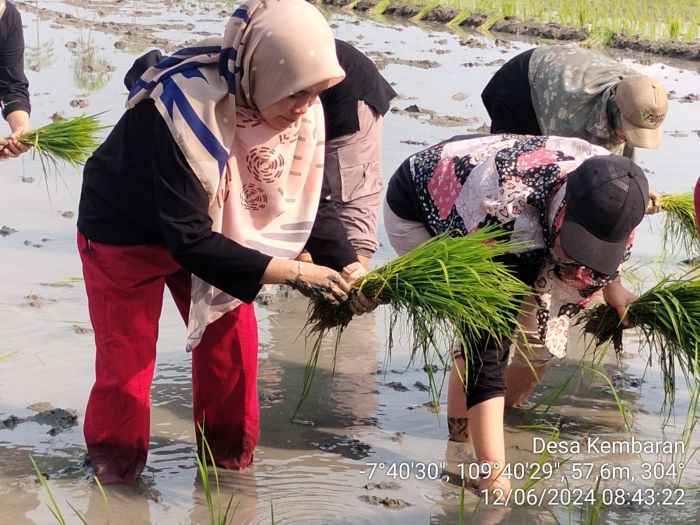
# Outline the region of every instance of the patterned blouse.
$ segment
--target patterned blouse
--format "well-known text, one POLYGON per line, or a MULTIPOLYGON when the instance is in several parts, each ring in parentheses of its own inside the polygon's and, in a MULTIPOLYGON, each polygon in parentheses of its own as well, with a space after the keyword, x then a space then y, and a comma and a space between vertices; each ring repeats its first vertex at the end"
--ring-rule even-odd
MULTIPOLYGON (((509 233, 510 240, 528 244, 513 253, 518 264, 535 265, 538 273, 533 285, 538 305, 537 315, 540 338, 550 352, 560 358, 564 357, 571 318, 590 300, 593 294, 611 282, 616 276, 608 276, 576 263, 559 261, 550 251, 564 217, 566 177, 585 160, 597 155, 608 155, 609 151, 576 138, 519 136, 506 134, 474 137, 456 137, 417 153, 408 160, 410 174, 426 227, 434 234, 449 230, 466 233, 486 225, 499 225, 509 233)), ((629 257, 633 237, 631 234, 624 259, 629 257)))

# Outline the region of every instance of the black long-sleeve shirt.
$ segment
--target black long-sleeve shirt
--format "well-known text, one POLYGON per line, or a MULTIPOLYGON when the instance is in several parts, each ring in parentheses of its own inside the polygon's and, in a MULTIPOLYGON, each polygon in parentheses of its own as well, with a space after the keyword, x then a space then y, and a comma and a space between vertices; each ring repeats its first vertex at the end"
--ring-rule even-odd
POLYGON ((5 11, 0 20, 0 105, 4 119, 11 113, 18 110, 24 110, 29 114, 31 110, 28 88, 28 81, 24 72, 24 42, 21 17, 15 6, 7 1, 5 11))
POLYGON ((372 60, 347 42, 335 39, 336 53, 340 65, 346 73, 345 79, 338 84, 321 92, 319 97, 323 105, 326 128, 326 140, 331 140, 343 135, 353 133, 359 130, 359 119, 357 111, 357 104, 360 99, 367 104, 379 115, 385 115, 390 107, 390 101, 398 94, 380 73, 372 60))
MULTIPOLYGON (((144 100, 125 113, 104 142, 86 163, 79 207, 78 230, 93 241, 116 245, 161 244, 166 246, 179 264, 212 285, 244 301, 252 301, 260 288, 259 282, 272 257, 244 246, 211 229, 212 223, 208 213, 208 196, 151 100, 144 100)), ((349 243, 332 201, 327 197, 330 193, 325 183, 316 219, 306 246, 316 263, 338 269, 358 259, 349 243)))

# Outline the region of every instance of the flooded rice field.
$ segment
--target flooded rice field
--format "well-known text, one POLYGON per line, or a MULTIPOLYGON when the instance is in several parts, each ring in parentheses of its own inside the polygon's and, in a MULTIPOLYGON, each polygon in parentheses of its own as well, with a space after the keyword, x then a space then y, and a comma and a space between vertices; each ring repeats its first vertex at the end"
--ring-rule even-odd
MULTIPOLYGON (((150 459, 139 487, 107 488, 108 509, 86 470, 81 426, 83 411, 93 379, 93 343, 74 236, 81 176, 69 167, 44 179, 39 161, 28 155, 0 163, 0 482, 0 524, 56 523, 28 456, 36 459, 69 523, 79 523, 66 502, 70 502, 90 524, 169 524, 210 523, 197 466, 191 413, 190 356, 184 350, 185 330, 171 301, 165 301, 152 394, 150 459)), ((461 469, 467 472, 473 456, 469 445, 448 442, 445 411, 431 402, 424 363, 409 361, 408 333, 396 332, 390 356, 387 351, 388 315, 382 308, 351 323, 340 342, 333 376, 333 343, 326 342, 310 397, 293 422, 292 416, 302 388, 304 364, 309 351, 301 331, 306 316, 304 299, 273 290, 255 305, 260 325, 259 381, 261 437, 254 466, 242 472, 219 472, 223 507, 233 493, 234 524, 449 524, 460 521, 461 469)), ((676 395, 676 415, 665 424, 661 412, 663 392, 658 366, 648 369, 636 335, 628 331, 622 364, 609 357, 600 365, 610 383, 594 373, 576 374, 545 415, 524 409, 506 411, 506 444, 514 486, 522 488, 527 471, 541 459, 541 444, 549 440, 552 425, 559 424, 561 446, 542 462, 543 479, 533 489, 551 497, 528 499, 526 490, 506 507, 485 507, 468 489, 464 495, 464 524, 582 523, 590 519, 590 504, 579 496, 596 488, 603 499, 599 524, 700 523, 700 457, 692 454, 700 444, 697 431, 683 453, 676 445, 687 421, 688 393, 682 387, 676 395), (628 433, 612 393, 612 386, 621 394, 633 432, 628 433), (635 442, 658 445, 655 450, 619 450, 635 442)), ((222 31, 231 4, 201 1, 78 1, 16 2, 23 16, 34 126, 44 125, 55 112, 70 116, 103 112, 102 119, 111 125, 121 116, 126 93, 122 78, 136 57, 155 46, 167 50, 222 31)), ((364 18, 332 9, 327 14, 337 37, 348 40, 374 59, 399 94, 384 122, 383 175, 385 182, 403 159, 424 146, 457 134, 484 130, 488 120, 478 94, 501 63, 535 43, 477 33, 450 32, 446 28, 386 18, 364 18)), ((661 149, 637 151, 636 157, 657 192, 689 191, 700 173, 700 64, 643 55, 615 54, 623 62, 662 79, 672 96, 661 149)), ((660 239, 662 217, 654 216, 639 227, 632 257, 637 273, 650 284, 660 271, 674 271, 684 254, 664 259, 660 239)), ((575 336, 568 357, 553 366, 532 399, 540 401, 575 374, 584 347, 575 336)), ((380 249, 372 264, 388 261, 393 254, 380 224, 380 249)))

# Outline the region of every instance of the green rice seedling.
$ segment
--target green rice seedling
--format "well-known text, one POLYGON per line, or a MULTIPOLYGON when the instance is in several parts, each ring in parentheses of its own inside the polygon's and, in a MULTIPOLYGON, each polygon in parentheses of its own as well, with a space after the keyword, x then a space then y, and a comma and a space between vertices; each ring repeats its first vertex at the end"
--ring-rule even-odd
MULTIPOLYGON (((66 521, 55 499, 46 479, 41 472, 36 462, 30 453, 29 457, 40 483, 49 500, 47 506, 59 525, 65 525, 66 521)), ((109 524, 109 506, 106 494, 102 485, 97 477, 93 475, 93 479, 97 486, 103 500, 108 518, 106 523, 109 524)), ((67 500, 66 503, 77 517, 83 525, 87 525, 87 521, 79 511, 67 500)))
POLYGON ((595 26, 590 32, 584 43, 588 46, 593 48, 606 47, 609 43, 614 35, 614 31, 610 28, 605 26, 595 26))
POLYGON ((694 196, 692 191, 672 194, 660 194, 660 205, 665 214, 663 226, 663 241, 664 251, 671 253, 678 253, 679 249, 692 256, 700 253, 700 241, 697 230, 696 215, 694 207, 694 196))
POLYGON ((84 163, 99 144, 98 133, 107 127, 100 124, 98 115, 82 116, 64 119, 58 119, 45 126, 25 132, 19 135, 18 140, 23 143, 33 147, 34 151, 40 158, 45 175, 49 165, 55 167, 62 162, 78 167, 84 163))
MULTIPOLYGON (((495 259, 515 249, 521 249, 526 245, 504 242, 501 230, 489 226, 465 236, 453 236, 456 232, 449 232, 433 238, 361 277, 353 285, 353 293, 362 293, 370 299, 390 304, 393 310, 390 323, 390 335, 402 319, 408 319, 412 328, 412 358, 422 349, 424 360, 429 350, 438 348, 441 342, 452 340, 456 331, 458 341, 464 346, 468 357, 474 355, 475 346, 479 345, 485 335, 496 340, 510 339, 517 325, 515 318, 520 301, 528 292, 528 287, 514 276, 507 266, 495 259)), ((339 336, 353 317, 348 302, 334 306, 325 301, 311 299, 307 321, 308 333, 318 335, 306 367, 300 405, 307 396, 317 363, 323 336, 336 327, 339 336)), ((389 349, 393 339, 389 336, 389 349)))
MULTIPOLYGON (((530 489, 542 479, 544 478, 543 473, 545 471, 543 466, 548 460, 550 455, 548 446, 545 448, 540 455, 536 463, 532 465, 522 487, 525 492, 530 489)), ((560 435, 559 425, 558 421, 556 425, 550 425, 551 433, 548 442, 557 442, 560 435)), ((560 464, 564 462, 559 462, 560 464)))
POLYGON ((383 14, 385 10, 389 7, 390 1, 388 0, 381 0, 370 9, 370 13, 375 14, 383 14))
POLYGON ((668 38, 671 40, 678 40, 681 32, 681 21, 675 17, 674 19, 670 20, 668 24, 668 38))
POLYGON ((205 436, 202 425, 198 423, 198 427, 201 441, 200 448, 200 452, 196 457, 197 466, 201 479, 210 520, 210 525, 229 525, 233 523, 233 519, 237 506, 232 509, 232 505, 234 494, 232 493, 228 500, 226 507, 222 510, 220 503, 221 493, 217 467, 214 460, 212 451, 205 436), (211 465, 214 474, 216 497, 216 505, 212 493, 212 488, 209 477, 208 466, 211 465))
MULTIPOLYGON (((61 525, 65 525, 66 521, 59 508, 51 491, 45 478, 38 467, 32 455, 29 453, 29 457, 36 472, 40 483, 46 494, 49 499, 47 506, 56 520, 61 525)), ((84 524, 85 520, 78 516, 84 524)))
MULTIPOLYGON (((700 271, 694 270, 682 276, 674 278, 668 277, 663 278, 654 286, 629 305, 626 312, 627 317, 642 334, 642 348, 649 348, 649 365, 651 367, 655 353, 661 371, 665 395, 662 409, 669 408, 669 416, 672 411, 676 383, 676 374, 679 370, 690 387, 700 381, 700 371, 696 357, 700 343, 700 271)), ((578 322, 582 324, 584 333, 592 336, 594 345, 598 347, 611 342, 618 353, 622 352, 622 328, 616 311, 607 305, 603 304, 582 312, 578 322)))
POLYGON ((462 479, 460 494, 458 514, 458 525, 464 525, 464 510, 465 500, 466 480, 462 479))
POLYGON ((586 525, 596 525, 600 518, 600 514, 603 504, 603 500, 600 486, 601 480, 598 476, 593 491, 594 503, 587 502, 585 506, 585 521, 586 525))

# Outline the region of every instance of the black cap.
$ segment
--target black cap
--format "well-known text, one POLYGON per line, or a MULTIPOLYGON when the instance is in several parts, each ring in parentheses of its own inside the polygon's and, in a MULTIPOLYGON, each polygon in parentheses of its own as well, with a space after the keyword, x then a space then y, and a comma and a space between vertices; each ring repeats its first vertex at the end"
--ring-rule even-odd
POLYGON ((560 235, 561 246, 568 256, 581 264, 606 275, 614 275, 622 260, 630 233, 643 219, 648 201, 648 182, 641 168, 629 159, 614 155, 591 157, 567 176, 565 198, 566 208, 560 235))

